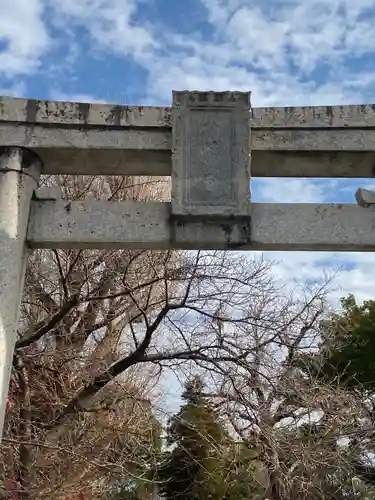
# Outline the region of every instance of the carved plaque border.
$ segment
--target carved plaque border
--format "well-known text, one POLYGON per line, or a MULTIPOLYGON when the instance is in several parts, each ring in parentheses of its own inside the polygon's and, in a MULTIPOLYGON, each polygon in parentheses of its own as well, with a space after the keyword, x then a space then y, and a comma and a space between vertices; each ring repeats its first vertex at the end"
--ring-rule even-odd
POLYGON ((247 215, 250 210, 249 164, 250 160, 250 92, 183 92, 173 92, 172 121, 173 142, 172 147, 172 213, 184 215, 247 215))

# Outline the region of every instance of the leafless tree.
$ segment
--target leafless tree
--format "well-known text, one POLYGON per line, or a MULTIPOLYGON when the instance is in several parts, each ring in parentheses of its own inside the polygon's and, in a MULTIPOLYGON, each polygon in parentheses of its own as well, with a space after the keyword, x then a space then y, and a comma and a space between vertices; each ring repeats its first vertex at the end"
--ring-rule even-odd
MULTIPOLYGON (((296 353, 314 345, 319 321, 326 312, 326 285, 310 291, 300 289, 295 297, 271 279, 271 263, 251 254, 216 252, 189 252, 130 250, 96 251, 60 250, 40 251, 31 254, 27 272, 19 333, 15 351, 7 417, 2 449, 4 475, 23 499, 63 499, 84 490, 85 499, 102 498, 107 486, 114 480, 131 478, 142 465, 139 450, 153 450, 157 424, 152 410, 164 391, 160 380, 169 374, 200 373, 208 380, 216 403, 239 436, 248 441, 256 436, 260 448, 258 466, 266 471, 265 494, 272 499, 296 498, 303 491, 295 477, 303 478, 318 455, 315 451, 300 469, 304 446, 280 435, 280 428, 290 419, 289 430, 295 428, 303 413, 306 419, 329 403, 331 397, 300 374, 293 364, 296 353), (295 456, 294 462, 287 466, 282 454, 295 456)), ((57 182, 67 200, 102 198, 118 202, 127 199, 144 200, 154 197, 160 200, 168 198, 168 183, 163 179, 111 177, 60 177, 57 182)), ((337 393, 336 399, 344 409, 349 401, 337 393)), ((49 185, 57 179, 44 179, 49 185)))
POLYGON ((231 427, 234 436, 254 447, 255 480, 260 484, 262 493, 260 497, 275 500, 294 500, 305 498, 310 500, 340 498, 345 487, 350 491, 353 485, 343 483, 355 476, 354 457, 358 459, 358 450, 348 445, 349 438, 356 434, 368 440, 373 434, 372 430, 364 434, 363 421, 369 423, 368 410, 357 395, 346 391, 338 386, 324 384, 315 378, 315 374, 301 370, 296 360, 301 353, 312 352, 317 348, 321 322, 331 313, 326 298, 330 284, 329 280, 310 289, 296 290, 298 294, 288 295, 276 303, 264 301, 259 305, 259 317, 264 318, 270 310, 275 314, 271 322, 242 325, 248 332, 250 354, 244 363, 237 364, 236 369, 228 368, 224 375, 217 372, 211 378, 212 393, 207 393, 231 427))
MULTIPOLYGON (((98 497, 104 481, 116 472, 124 477, 131 472, 137 459, 135 442, 151 445, 154 419, 150 405, 140 402, 154 400, 160 393, 159 379, 167 370, 183 370, 193 366, 202 370, 224 373, 245 363, 255 350, 249 339, 249 328, 271 328, 279 313, 260 305, 275 303, 279 294, 269 276, 270 263, 246 255, 217 252, 190 252, 118 250, 114 251, 40 250, 31 255, 27 272, 19 333, 15 351, 7 417, 2 449, 4 475, 17 489, 20 498, 60 498, 78 488, 85 489, 85 498, 98 497)), ((156 184, 145 178, 106 177, 60 177, 57 182, 67 200, 102 198, 118 201, 129 199, 143 200, 155 197, 162 199, 168 197, 168 185, 160 178, 156 184)), ((280 335, 275 328, 268 342, 280 335)), ((57 181, 46 178, 47 185, 57 181)))

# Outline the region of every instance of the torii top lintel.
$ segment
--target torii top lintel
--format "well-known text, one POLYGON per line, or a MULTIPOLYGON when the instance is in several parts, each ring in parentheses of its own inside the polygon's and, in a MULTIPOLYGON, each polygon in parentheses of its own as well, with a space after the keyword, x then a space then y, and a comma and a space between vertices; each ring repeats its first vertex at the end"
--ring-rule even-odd
MULTIPOLYGON (((171 175, 172 121, 170 107, 131 106, 94 103, 64 102, 0 97, 0 146, 14 144, 35 150, 44 161, 46 174, 90 174, 171 175)), ((252 107, 249 111, 251 162, 251 176, 256 177, 373 177, 375 161, 375 105, 293 107, 252 107)))

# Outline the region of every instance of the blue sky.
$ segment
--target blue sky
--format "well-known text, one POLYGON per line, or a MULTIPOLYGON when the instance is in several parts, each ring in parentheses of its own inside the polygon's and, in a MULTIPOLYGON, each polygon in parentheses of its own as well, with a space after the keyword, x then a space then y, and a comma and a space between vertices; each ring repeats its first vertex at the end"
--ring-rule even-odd
MULTIPOLYGON (((375 102, 375 0, 217 0, 1 0, 0 33, 0 94, 47 99, 95 101, 130 104, 170 105, 172 89, 252 90, 252 106, 328 105, 375 102)), ((333 254, 305 253, 269 254, 270 258, 280 261, 274 272, 281 280, 304 279, 310 280, 326 271, 342 267, 335 283, 343 289, 332 294, 333 299, 352 290, 361 299, 374 296, 375 254, 333 254)), ((375 188, 375 181, 357 180, 272 179, 252 181, 253 199, 257 201, 290 202, 354 202, 354 193, 358 187, 375 188)))

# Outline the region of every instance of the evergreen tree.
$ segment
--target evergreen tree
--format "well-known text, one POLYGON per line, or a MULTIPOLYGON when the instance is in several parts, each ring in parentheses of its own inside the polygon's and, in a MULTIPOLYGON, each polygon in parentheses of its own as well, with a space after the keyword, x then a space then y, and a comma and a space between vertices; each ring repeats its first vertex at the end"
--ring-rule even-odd
POLYGON ((241 442, 237 443, 233 442, 228 451, 225 463, 225 481, 226 487, 224 500, 259 500, 264 497, 265 489, 263 485, 256 479, 257 473, 259 476, 259 461, 257 461, 259 453, 255 446, 248 443, 241 442))
POLYGON ((338 314, 334 314, 329 321, 324 322, 321 327, 321 341, 319 352, 314 355, 309 354, 299 358, 297 362, 303 370, 308 372, 325 383, 335 383, 346 389, 360 391, 370 394, 375 393, 375 300, 365 301, 362 305, 358 305, 353 294, 341 300, 343 311, 338 314))
MULTIPOLYGON (((347 462, 349 475, 345 475, 345 471, 338 471, 337 476, 330 479, 332 488, 353 490, 352 481, 353 477, 361 482, 362 493, 353 493, 355 498, 375 499, 375 468, 373 460, 367 461, 365 457, 374 456, 375 450, 375 444, 371 430, 375 424, 375 300, 364 301, 362 305, 358 305, 353 294, 341 300, 342 311, 333 315, 321 325, 321 342, 318 350, 315 354, 307 353, 295 358, 295 364, 299 366, 305 374, 316 380, 322 385, 331 385, 347 391, 355 396, 357 400, 366 410, 362 419, 357 422, 358 429, 347 437, 348 443, 346 450, 348 454, 347 462)), ((314 424, 313 432, 309 428, 309 435, 317 439, 326 432, 324 425, 314 424)), ((342 492, 341 497, 350 497, 342 492)))
POLYGON ((158 478, 160 482, 159 491, 160 495, 168 500, 223 500, 225 493, 225 480, 223 468, 223 449, 227 440, 227 436, 221 425, 216 420, 214 411, 202 395, 202 383, 200 377, 194 377, 186 385, 182 397, 185 402, 178 413, 170 421, 167 429, 169 450, 165 453, 158 472, 158 478))

